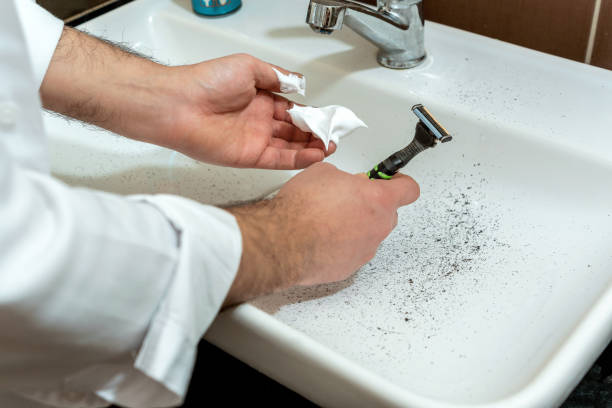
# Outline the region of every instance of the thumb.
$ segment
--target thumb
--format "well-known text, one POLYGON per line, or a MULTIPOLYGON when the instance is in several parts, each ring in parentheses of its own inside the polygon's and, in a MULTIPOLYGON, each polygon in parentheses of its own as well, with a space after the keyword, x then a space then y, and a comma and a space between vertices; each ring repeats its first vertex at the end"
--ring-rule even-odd
POLYGON ((399 173, 398 173, 389 180, 374 180, 386 189, 389 197, 395 200, 396 206, 399 207, 407 205, 412 203, 418 199, 420 194, 420 187, 412 177, 399 173))
POLYGON ((265 90, 276 93, 281 92, 281 85, 278 77, 275 71, 276 70, 285 75, 293 74, 301 77, 303 75, 299 74, 293 73, 277 66, 265 62, 255 57, 249 56, 251 59, 250 63, 254 79, 255 79, 255 87, 259 89, 265 90))

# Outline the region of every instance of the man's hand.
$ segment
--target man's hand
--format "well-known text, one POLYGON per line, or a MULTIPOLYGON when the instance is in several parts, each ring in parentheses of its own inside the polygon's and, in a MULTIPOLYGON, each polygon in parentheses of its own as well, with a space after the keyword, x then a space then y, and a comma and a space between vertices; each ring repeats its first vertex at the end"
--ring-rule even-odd
MULTIPOLYGON (((300 130, 292 124, 287 110, 292 107, 292 103, 283 97, 270 93, 280 91, 280 85, 271 65, 246 54, 237 54, 194 65, 174 68, 173 74, 177 89, 184 90, 176 96, 178 109, 175 122, 169 130, 170 146, 192 157, 206 162, 237 167, 288 169, 303 168, 313 163, 323 160, 326 154, 322 140, 300 130)), ((283 68, 274 67, 284 73, 288 73, 283 68)), ((331 154, 335 149, 333 145, 327 154, 331 154)))
MULTIPOLYGON (((166 67, 132 54, 105 42, 70 28, 66 28, 55 52, 41 88, 41 96, 45 108, 91 123, 131 138, 171 148, 199 160, 224 166, 281 169, 303 168, 322 160, 336 149, 333 144, 326 153, 322 142, 309 133, 304 133, 292 124, 286 110, 292 106, 290 101, 273 93, 281 89, 272 65, 248 55, 234 55, 188 66, 166 67)), ((274 67, 284 73, 285 69, 274 67)))
POLYGON ((397 224, 397 209, 416 200, 419 195, 419 187, 412 178, 399 173, 390 180, 370 180, 364 175, 353 175, 340 171, 330 164, 318 163, 308 168, 285 184, 274 199, 253 204, 229 209, 236 217, 243 235, 243 253, 238 274, 225 302, 226 306, 266 293, 296 285, 308 285, 338 281, 346 279, 374 256, 379 245, 397 224))

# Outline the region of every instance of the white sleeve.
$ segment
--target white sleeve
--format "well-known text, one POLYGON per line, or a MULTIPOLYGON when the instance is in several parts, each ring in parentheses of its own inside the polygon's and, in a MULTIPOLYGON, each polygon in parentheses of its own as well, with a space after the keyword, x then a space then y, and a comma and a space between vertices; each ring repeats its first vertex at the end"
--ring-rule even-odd
POLYGON ((241 235, 234 217, 226 211, 174 196, 135 196, 129 198, 82 189, 71 188, 45 174, 27 170, 15 164, 0 140, 0 328, 0 388, 24 393, 40 400, 50 399, 61 400, 61 396, 44 390, 63 389, 74 395, 74 390, 89 389, 105 400, 127 406, 167 406, 179 404, 184 396, 192 371, 198 342, 218 312, 238 270, 242 248, 241 235))
POLYGON ((18 14, 22 25, 37 86, 40 87, 60 38, 63 30, 63 22, 36 4, 34 0, 8 0, 15 1, 18 14))

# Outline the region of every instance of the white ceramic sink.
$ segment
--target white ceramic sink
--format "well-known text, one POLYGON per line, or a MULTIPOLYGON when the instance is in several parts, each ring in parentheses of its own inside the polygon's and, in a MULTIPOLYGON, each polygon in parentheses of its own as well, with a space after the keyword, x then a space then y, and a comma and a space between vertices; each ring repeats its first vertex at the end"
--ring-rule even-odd
MULTIPOLYGON (((308 77, 307 97, 295 100, 312 105, 340 104, 352 108, 369 126, 344 139, 330 161, 348 172, 365 171, 411 140, 416 120, 409 107, 422 102, 453 135, 454 141, 422 154, 404 169, 421 184, 421 200, 400 211, 399 226, 380 247, 378 255, 351 279, 339 284, 293 290, 257 300, 221 314, 207 334, 207 339, 271 377, 324 406, 497 407, 546 407, 560 404, 612 337, 612 72, 550 56, 433 23, 426 23, 427 62, 415 69, 397 72, 377 66, 374 47, 347 29, 325 38, 310 32, 304 21, 308 1, 245 0, 242 10, 226 18, 206 19, 193 15, 187 0, 138 0, 85 24, 88 31, 133 45, 138 50, 170 64, 189 63, 237 52, 246 52, 289 69, 302 72, 308 77)), ((196 162, 165 149, 134 142, 48 116, 55 174, 69 182, 121 193, 170 192, 216 204, 265 196, 292 176, 291 172, 222 169, 196 162)))

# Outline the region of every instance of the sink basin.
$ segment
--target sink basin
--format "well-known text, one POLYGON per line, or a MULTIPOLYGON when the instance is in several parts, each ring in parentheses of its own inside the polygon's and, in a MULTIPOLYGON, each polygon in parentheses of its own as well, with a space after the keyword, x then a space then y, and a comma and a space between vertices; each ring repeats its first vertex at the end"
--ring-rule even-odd
MULTIPOLYGON (((346 282, 292 290, 264 297, 222 313, 207 333, 207 339, 262 372, 323 406, 498 407, 538 407, 559 405, 612 338, 612 114, 612 72, 555 57, 429 22, 426 26, 427 61, 413 70, 395 71, 377 66, 374 47, 347 29, 328 37, 314 35, 303 22, 308 0, 285 2, 270 0, 246 1, 238 14, 211 20, 194 15, 187 0, 137 0, 85 24, 83 28, 111 39, 128 42, 139 51, 171 64, 189 63, 242 51, 308 76, 307 98, 295 97, 297 102, 315 105, 339 104, 350 107, 370 126, 345 138, 329 161, 349 172, 363 172, 411 141, 416 120, 409 107, 422 102, 453 135, 453 141, 421 154, 403 170, 421 184, 421 199, 399 211, 399 226, 382 244, 376 257, 346 282)), ((163 148, 143 144, 48 115, 45 121, 51 136, 53 173, 71 184, 92 187, 123 194, 168 192, 215 204, 255 199, 278 189, 295 171, 230 170, 197 162, 163 148)))

